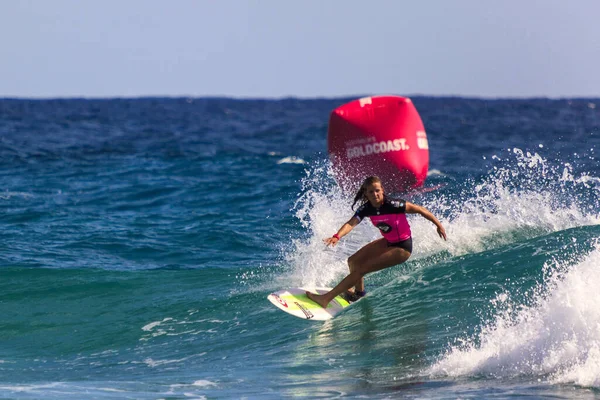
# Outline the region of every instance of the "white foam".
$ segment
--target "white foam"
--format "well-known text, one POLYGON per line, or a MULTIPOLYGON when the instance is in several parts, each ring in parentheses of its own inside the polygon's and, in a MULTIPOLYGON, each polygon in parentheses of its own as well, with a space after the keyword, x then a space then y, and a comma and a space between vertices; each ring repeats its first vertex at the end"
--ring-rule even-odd
POLYGON ((0 199, 7 200, 13 197, 21 197, 25 199, 31 198, 34 196, 30 193, 24 192, 10 192, 7 190, 3 192, 0 192, 0 199))
POLYGON ((427 175, 428 177, 433 176, 446 176, 441 171, 436 169, 432 169, 427 172, 427 175))
POLYGON ((174 320, 171 318, 164 318, 164 319, 160 321, 156 321, 148 324, 143 327, 142 328, 143 331, 152 331, 155 327, 160 326, 162 323, 174 320))
POLYGON ((600 278, 598 271, 600 264, 600 251, 597 247, 583 260, 571 266, 558 264, 545 266, 550 272, 544 282, 532 292, 532 305, 511 304, 506 294, 496 299, 496 303, 504 303, 494 321, 484 327, 476 337, 463 339, 461 344, 452 346, 444 357, 430 368, 429 372, 434 375, 463 376, 486 374, 502 377, 521 375, 549 376, 550 382, 575 384, 584 386, 600 387, 600 297, 598 293, 600 278))
POLYGON ((0 390, 3 390, 15 392, 24 392, 26 393, 52 389, 52 393, 60 393, 59 389, 65 386, 63 382, 51 382, 53 383, 41 384, 37 384, 25 385, 27 384, 19 385, 6 385, 0 386, 0 390))
POLYGON ((155 360, 149 357, 143 360, 143 363, 152 368, 159 366, 176 363, 180 363, 197 356, 198 355, 192 355, 190 356, 178 359, 173 359, 155 360))
POLYGON ((204 387, 211 387, 216 386, 218 385, 214 382, 207 380, 197 380, 192 384, 193 386, 204 387))
POLYGON ((304 164, 307 162, 301 158, 294 156, 287 156, 289 157, 285 157, 277 161, 277 164, 304 164))

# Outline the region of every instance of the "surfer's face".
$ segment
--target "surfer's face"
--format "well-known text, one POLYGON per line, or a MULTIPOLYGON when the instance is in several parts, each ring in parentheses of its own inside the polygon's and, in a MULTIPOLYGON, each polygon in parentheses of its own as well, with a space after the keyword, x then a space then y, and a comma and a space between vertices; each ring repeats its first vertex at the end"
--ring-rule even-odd
POLYGON ((374 206, 378 206, 383 203, 384 195, 384 191, 380 182, 375 182, 375 183, 368 185, 366 189, 366 196, 370 203, 374 206))

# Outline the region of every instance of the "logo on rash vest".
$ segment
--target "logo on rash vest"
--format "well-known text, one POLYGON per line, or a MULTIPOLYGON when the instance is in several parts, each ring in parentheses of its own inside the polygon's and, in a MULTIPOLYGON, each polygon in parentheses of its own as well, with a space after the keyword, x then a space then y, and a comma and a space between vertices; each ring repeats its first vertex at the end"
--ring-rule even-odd
POLYGON ((314 316, 312 313, 299 303, 298 302, 294 302, 294 304, 296 304, 305 315, 307 320, 308 319, 313 318, 314 316))
POLYGON ((287 308, 288 308, 288 306, 286 302, 280 297, 276 294, 273 293, 272 296, 283 306, 287 308))
POLYGON ((376 227, 382 231, 383 233, 387 233, 391 231, 392 229, 392 228, 389 224, 382 222, 381 222, 376 225, 376 227))

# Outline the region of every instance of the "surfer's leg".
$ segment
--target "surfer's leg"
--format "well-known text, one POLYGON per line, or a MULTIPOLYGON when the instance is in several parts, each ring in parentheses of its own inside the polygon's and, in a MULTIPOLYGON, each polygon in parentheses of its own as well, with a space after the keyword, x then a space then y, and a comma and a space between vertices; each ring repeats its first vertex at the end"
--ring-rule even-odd
POLYGON ((326 293, 321 295, 312 293, 307 291, 306 293, 307 297, 323 307, 326 308, 329 303, 338 295, 349 289, 357 283, 362 277, 357 270, 351 273, 347 276, 334 288, 330 291, 326 293))
POLYGON ((411 253, 404 249, 397 247, 388 247, 386 241, 377 240, 364 253, 368 256, 366 261, 359 265, 355 265, 354 270, 347 276, 335 287, 330 291, 322 295, 319 295, 307 292, 307 296, 312 300, 324 307, 338 295, 358 284, 367 273, 373 272, 393 266, 404 262, 410 257, 411 253))
MULTIPOLYGON (((364 264, 371 258, 373 253, 379 253, 383 243, 387 243, 386 238, 381 238, 372 242, 371 242, 364 246, 351 256, 349 257, 348 262, 349 269, 351 273, 357 269, 360 265, 364 264)), ((348 290, 352 293, 363 292, 365 291, 364 278, 361 278, 357 283, 354 288, 354 292, 351 292, 351 288, 348 290)))

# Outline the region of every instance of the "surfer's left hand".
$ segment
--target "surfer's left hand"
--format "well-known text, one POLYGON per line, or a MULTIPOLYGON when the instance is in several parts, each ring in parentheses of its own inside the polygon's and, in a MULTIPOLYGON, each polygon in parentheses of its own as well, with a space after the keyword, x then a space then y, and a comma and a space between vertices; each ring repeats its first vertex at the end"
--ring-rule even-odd
POLYGON ((438 227, 437 229, 438 235, 446 241, 447 239, 446 233, 444 228, 442 227, 438 227))

